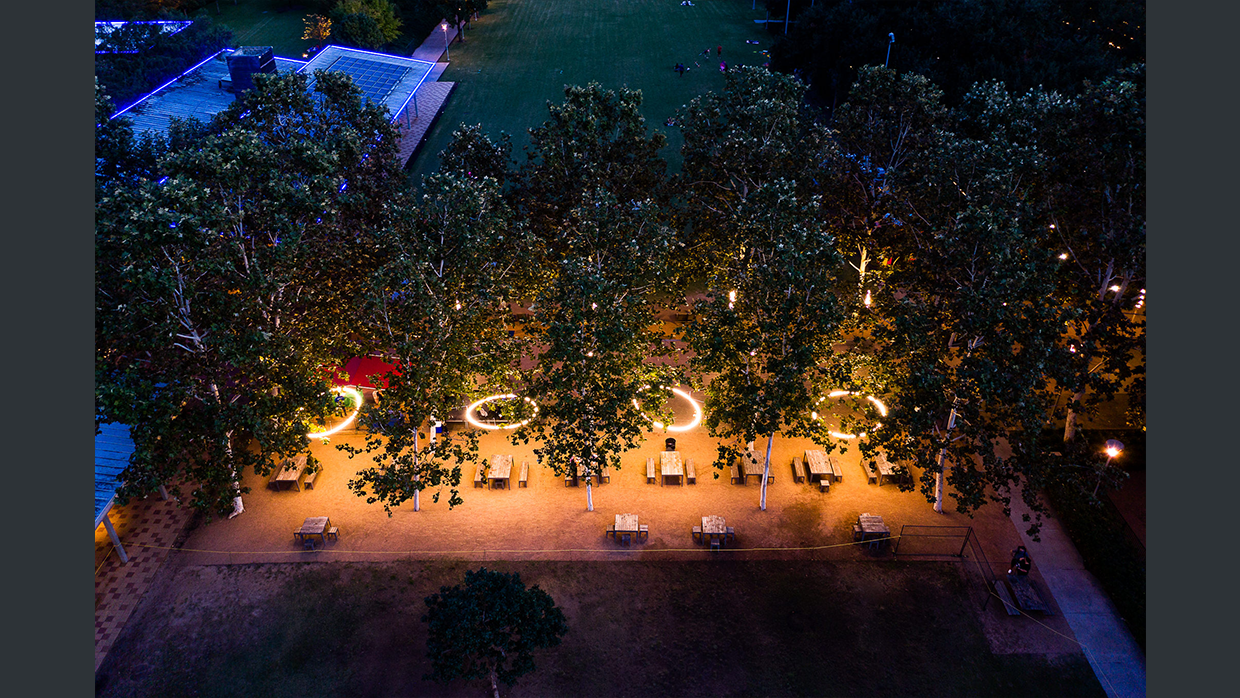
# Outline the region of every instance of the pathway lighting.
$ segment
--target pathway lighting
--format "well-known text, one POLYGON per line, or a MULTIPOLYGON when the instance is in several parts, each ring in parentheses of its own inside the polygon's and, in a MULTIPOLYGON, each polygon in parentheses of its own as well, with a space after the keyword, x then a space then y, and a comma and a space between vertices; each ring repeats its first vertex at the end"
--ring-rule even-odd
POLYGON ((1104 451, 1107 455, 1106 465, 1103 470, 1099 471, 1099 477, 1094 489, 1093 494, 1095 497, 1102 480, 1102 477, 1106 470, 1111 464, 1112 459, 1116 457, 1122 452, 1124 445, 1119 441, 1115 439, 1110 439, 1106 442, 1104 451))
POLYGON ((446 21, 441 23, 441 29, 443 30, 445 38, 445 58, 450 62, 450 55, 448 37, 447 33, 448 27, 446 21))

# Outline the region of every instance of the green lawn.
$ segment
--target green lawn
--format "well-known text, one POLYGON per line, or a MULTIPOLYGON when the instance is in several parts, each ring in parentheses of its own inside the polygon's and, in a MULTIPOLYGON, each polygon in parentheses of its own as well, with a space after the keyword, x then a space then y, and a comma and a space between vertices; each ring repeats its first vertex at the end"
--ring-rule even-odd
POLYGON ((220 12, 216 14, 216 4, 209 4, 203 8, 216 23, 227 26, 234 33, 234 46, 272 46, 277 57, 300 59, 303 52, 313 44, 309 41, 301 39, 304 30, 303 19, 310 12, 305 7, 291 5, 287 0, 239 0, 236 5, 230 0, 221 0, 218 4, 220 12))
MULTIPOLYGON (((535 671, 504 696, 569 696, 580 698, 619 696, 1084 696, 1100 698, 1105 695, 1083 654, 1000 654, 991 651, 977 613, 976 580, 954 563, 883 561, 736 561, 721 557, 716 560, 669 562, 487 562, 487 568, 518 572, 528 585, 537 584, 555 598, 570 623, 562 646, 540 653, 535 671)), ((419 562, 181 566, 170 560, 96 673, 98 698, 145 696, 482 696, 488 693, 482 682, 430 683, 422 678, 428 671, 423 599, 481 564, 446 561, 419 562)), ((1040 632, 1029 622, 1025 632, 1040 632)), ((987 612, 1002 614, 992 603, 987 612)))
POLYGON ((728 65, 765 63, 761 50, 769 48, 774 38, 752 20, 766 17, 763 9, 753 10, 751 0, 696 0, 693 7, 681 6, 677 0, 492 0, 487 10, 466 34, 464 42, 450 46, 451 65, 440 79, 459 83, 410 171, 415 179, 438 169, 438 154, 447 144, 452 131, 461 123, 480 123, 494 139, 501 130, 513 135, 515 157, 523 162, 522 147, 528 143, 527 129, 547 120, 546 101, 562 102, 564 85, 596 81, 608 88, 626 86, 642 90, 648 128, 666 132, 670 143, 663 153, 672 169, 680 168, 680 130, 664 126, 677 109, 701 93, 720 90, 724 82, 714 50, 721 45, 728 65), (671 69, 679 61, 691 68, 682 78, 671 69), (710 59, 700 55, 707 46, 712 50, 710 59), (762 41, 759 45, 745 44, 746 39, 762 41))

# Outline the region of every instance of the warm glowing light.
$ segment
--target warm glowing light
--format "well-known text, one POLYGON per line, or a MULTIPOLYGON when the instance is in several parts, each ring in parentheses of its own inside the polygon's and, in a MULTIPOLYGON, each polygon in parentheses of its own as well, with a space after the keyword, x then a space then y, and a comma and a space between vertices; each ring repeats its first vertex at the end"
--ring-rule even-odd
POLYGON ((1113 291, 1114 292, 1118 292, 1121 288, 1117 285, 1112 285, 1109 290, 1113 291))
MULTIPOLYGON (((696 427, 700 423, 702 416, 702 409, 700 404, 687 392, 678 388, 670 388, 671 392, 687 401, 691 406, 693 410, 693 418, 688 424, 682 425, 665 425, 660 422, 652 420, 652 424, 655 428, 675 432, 681 432, 688 431, 696 427)), ((640 410, 641 406, 635 398, 632 402, 635 408, 640 410)), ((644 390, 651 387, 647 385, 642 388, 644 390)))
POLYGON ((868 308, 871 304, 871 292, 867 289, 864 300, 864 305, 868 308))
POLYGON ((1049 227, 1051 229, 1055 229, 1056 227, 1056 225, 1054 224, 1050 224, 1049 227))
POLYGON ((1070 352, 1075 353, 1076 353, 1076 348, 1074 345, 1070 345, 1070 349, 1069 347, 1070 352))
POLYGON ((1060 260, 1067 260, 1068 258, 1068 254, 1066 253, 1062 253, 1058 256, 1060 260))
POLYGON ((459 301, 455 303, 455 308, 456 310, 460 310, 461 309, 461 305, 459 301))
POLYGON ((594 356, 594 352, 590 351, 591 352, 587 352, 586 356, 588 357, 592 357, 594 356))
MULTIPOLYGON (((481 399, 469 405, 466 409, 464 416, 467 422, 476 427, 490 430, 509 429, 513 429, 529 423, 530 419, 517 423, 513 423, 505 425, 493 425, 484 423, 476 419, 474 415, 475 410, 480 406, 493 400, 508 399, 512 399, 518 397, 514 394, 496 394, 481 399)), ((534 415, 536 416, 538 412, 538 405, 528 397, 522 400, 534 406, 534 415)))
MULTIPOLYGON (((829 430, 828 433, 833 437, 839 439, 848 440, 867 437, 867 432, 862 432, 859 434, 850 434, 829 430)), ((867 395, 866 399, 874 405, 882 417, 887 417, 888 411, 884 403, 872 395, 867 395)), ((852 396, 859 395, 859 393, 845 390, 837 390, 829 392, 827 396, 818 400, 819 404, 829 398, 835 398, 845 396, 852 396)), ((815 411, 811 411, 811 417, 815 420, 819 420, 821 416, 815 411)), ((876 422, 874 428, 876 430, 882 427, 882 422, 876 422)))
POLYGON ((356 418, 360 411, 362 403, 362 395, 357 389, 351 386, 334 387, 332 391, 341 394, 346 395, 353 399, 355 407, 352 413, 344 421, 332 428, 321 432, 315 432, 306 434, 308 438, 326 438, 348 427, 356 418))
POLYGON ((1107 448, 1105 451, 1109 458, 1113 458, 1117 456, 1120 452, 1120 450, 1115 448, 1107 448))
POLYGON ((597 303, 592 303, 592 309, 597 309, 597 303))
POLYGON ((734 309, 734 303, 736 299, 736 291, 732 289, 729 293, 729 309, 734 309))

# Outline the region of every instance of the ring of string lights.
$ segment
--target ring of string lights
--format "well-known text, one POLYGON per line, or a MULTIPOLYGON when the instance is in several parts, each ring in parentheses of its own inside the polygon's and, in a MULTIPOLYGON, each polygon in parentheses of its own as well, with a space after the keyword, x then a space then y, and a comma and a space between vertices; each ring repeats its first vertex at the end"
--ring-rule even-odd
POLYGON ((354 405, 354 410, 344 421, 332 428, 319 432, 308 433, 307 438, 325 438, 334 434, 346 428, 353 423, 360 411, 363 400, 361 393, 355 388, 351 386, 334 387, 332 391, 338 394, 346 395, 353 399, 354 405))
MULTIPOLYGON (((662 429, 671 432, 683 432, 688 431, 694 428, 700 423, 702 416, 702 409, 700 404, 691 397, 689 393, 678 388, 671 388, 670 391, 677 396, 682 398, 690 404, 694 413, 693 419, 688 424, 679 426, 669 425, 665 426, 660 422, 648 419, 652 423, 655 428, 662 429)), ((640 410, 642 409, 638 401, 634 398, 633 403, 635 407, 640 410)), ((646 385, 640 390, 647 390, 652 386, 646 385)), ((665 386, 657 386, 660 388, 665 388, 665 386)))
MULTIPOLYGON (((516 394, 497 394, 485 397, 469 405, 466 409, 464 417, 468 423, 476 427, 489 430, 512 429, 528 424, 533 418, 517 423, 513 423, 502 425, 487 424, 480 421, 474 416, 475 410, 482 405, 495 400, 516 398, 516 394)), ((522 400, 534 406, 534 417, 538 412, 538 406, 534 401, 527 397, 522 400)))
MULTIPOLYGON (((844 396, 855 396, 861 393, 842 390, 836 390, 831 392, 825 397, 819 398, 818 403, 821 403, 829 398, 836 398, 844 396)), ((832 437, 845 440, 855 439, 859 437, 864 438, 868 433, 863 431, 860 435, 854 434, 849 434, 828 430, 828 432, 832 437)), ((871 395, 867 395, 866 399, 872 403, 877 409, 882 417, 886 417, 888 412, 886 406, 879 400, 871 395)), ((811 415, 814 420, 821 420, 817 411, 812 411, 811 415)), ((882 427, 882 422, 876 422, 874 430, 882 427)))

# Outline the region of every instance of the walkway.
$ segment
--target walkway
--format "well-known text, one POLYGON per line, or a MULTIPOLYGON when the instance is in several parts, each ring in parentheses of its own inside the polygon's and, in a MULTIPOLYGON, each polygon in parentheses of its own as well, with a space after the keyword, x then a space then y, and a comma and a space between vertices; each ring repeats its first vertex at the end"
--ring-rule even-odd
POLYGON ((1056 519, 1044 519, 1040 534, 1041 542, 1034 542, 1024 532, 1028 525, 1021 521, 1022 515, 1031 513, 1018 496, 1012 496, 1011 518, 1051 593, 1104 688, 1110 698, 1136 698, 1146 695, 1145 657, 1097 580, 1084 567, 1082 559, 1056 519))
POLYGON ((144 594, 172 548, 185 529, 193 513, 172 499, 165 501, 155 494, 145 499, 132 501, 126 506, 113 506, 109 516, 129 557, 129 563, 122 563, 102 525, 95 530, 95 666, 97 670, 144 594))

